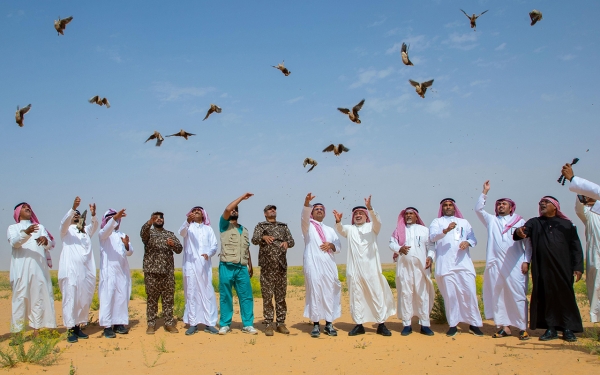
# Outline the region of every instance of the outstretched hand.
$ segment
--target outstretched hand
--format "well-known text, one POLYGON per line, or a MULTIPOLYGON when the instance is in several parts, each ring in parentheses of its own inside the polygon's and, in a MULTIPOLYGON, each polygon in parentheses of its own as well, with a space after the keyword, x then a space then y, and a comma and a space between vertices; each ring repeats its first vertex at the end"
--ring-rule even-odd
POLYGON ((574 173, 571 164, 567 163, 562 168, 561 173, 565 178, 566 179, 570 181, 574 176, 574 173))
POLYGON ((121 219, 122 218, 127 216, 125 210, 126 212, 126 209, 122 209, 116 213, 113 217, 114 220, 117 221, 121 219))
POLYGON ((339 212, 338 212, 335 210, 333 210, 333 214, 335 218, 336 223, 340 223, 342 219, 343 213, 339 212))
POLYGON ((79 196, 77 196, 74 200, 72 208, 74 212, 77 208, 78 208, 81 202, 81 200, 79 196))
POLYGON ((371 201, 371 195, 368 196, 370 197, 365 198, 365 205, 368 210, 372 210, 371 201))
POLYGON ((244 195, 243 194, 241 198, 242 200, 246 200, 248 199, 254 195, 253 193, 248 192, 246 193, 244 195))
POLYGON ((483 184, 483 188, 482 193, 485 195, 487 195, 490 189, 490 181, 488 180, 483 184))
POLYGON ((527 236, 524 229, 526 228, 524 227, 519 227, 518 229, 517 227, 516 233, 521 239, 527 238, 527 236))
POLYGON ((95 216, 96 214, 96 204, 94 203, 90 204, 89 203, 90 213, 91 211, 91 216, 95 216))
POLYGON ((305 198, 304 205, 306 207, 310 207, 310 202, 317 196, 311 195, 313 194, 309 192, 306 196, 305 198))

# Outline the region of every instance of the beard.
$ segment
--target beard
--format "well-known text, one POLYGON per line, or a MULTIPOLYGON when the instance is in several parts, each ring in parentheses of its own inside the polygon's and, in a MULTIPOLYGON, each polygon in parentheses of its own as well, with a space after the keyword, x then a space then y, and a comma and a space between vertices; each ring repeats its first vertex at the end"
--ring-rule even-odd
POLYGON ((164 225, 165 224, 156 224, 155 222, 154 227, 157 228, 162 229, 164 225))
POLYGON ((237 221, 239 217, 239 215, 230 215, 230 221, 237 221))

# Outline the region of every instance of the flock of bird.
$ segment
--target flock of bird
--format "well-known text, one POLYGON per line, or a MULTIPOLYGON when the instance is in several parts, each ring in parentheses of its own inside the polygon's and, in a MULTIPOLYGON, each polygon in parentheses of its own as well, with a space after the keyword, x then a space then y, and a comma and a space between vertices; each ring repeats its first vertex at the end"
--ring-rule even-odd
MULTIPOLYGON (((357 124, 361 124, 359 113, 365 103, 365 99, 363 99, 351 109, 345 108, 336 108, 342 113, 348 116, 349 120, 357 124)), ((416 92, 421 98, 425 98, 425 94, 428 88, 432 86, 434 79, 420 83, 409 78, 409 83, 414 87, 416 92)), ((72 16, 63 19, 59 18, 54 21, 54 26, 59 36, 63 35, 67 25, 73 20, 72 16)), ((20 127, 24 126, 24 116, 31 108, 31 104, 21 108, 18 105, 15 115, 16 122, 20 127)), ((333 152, 336 157, 343 153, 350 150, 342 144, 330 144, 322 152, 333 152)), ((408 56, 409 46, 402 42, 400 53, 403 64, 407 66, 414 66, 408 56)), ((96 95, 89 100, 89 103, 110 108, 110 104, 107 98, 96 95)), ((460 9, 469 20, 471 29, 476 32, 476 20, 489 10, 486 10, 479 14, 472 14, 470 17, 464 10, 460 9)), ((538 10, 534 9, 529 14, 531 21, 531 27, 542 19, 542 13, 538 10)), ((145 141, 145 143, 156 138, 156 146, 160 147, 164 139, 160 132, 156 131, 145 141)), ((209 118, 212 113, 222 113, 222 108, 215 104, 211 104, 203 121, 209 118)), ((165 136, 168 137, 181 137, 186 140, 195 134, 189 133, 182 129, 177 133, 165 136)), ((312 171, 318 164, 316 160, 308 157, 304 159, 303 166, 311 165, 307 172, 312 171)), ((272 67, 281 71, 287 78, 291 73, 282 62, 272 67)))

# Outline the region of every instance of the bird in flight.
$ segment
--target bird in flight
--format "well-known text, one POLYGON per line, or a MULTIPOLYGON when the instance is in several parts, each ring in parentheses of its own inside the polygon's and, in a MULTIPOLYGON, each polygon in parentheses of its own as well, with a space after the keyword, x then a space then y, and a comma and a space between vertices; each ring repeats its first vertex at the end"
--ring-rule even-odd
POLYGON ((18 105, 17 108, 15 115, 16 123, 21 127, 25 126, 23 125, 24 115, 30 110, 31 106, 31 104, 28 105, 20 109, 18 105))
POLYGON ((432 78, 432 80, 420 83, 413 80, 409 79, 410 84, 415 87, 415 90, 420 97, 425 98, 425 94, 428 87, 429 87, 433 84, 434 80, 432 78))
POLYGON ((359 124, 361 123, 358 112, 360 111, 366 99, 362 99, 358 104, 353 107, 351 111, 349 109, 345 108, 338 108, 339 111, 347 115, 352 122, 359 124))
POLYGON ((182 137, 187 140, 189 136, 193 136, 196 134, 189 133, 181 129, 179 132, 171 135, 167 135, 166 137, 176 136, 181 137, 182 137))
POLYGON ((291 73, 284 65, 284 61, 281 62, 283 63, 281 63, 276 66, 271 66, 281 71, 285 76, 289 76, 291 73))
POLYGON ((401 52, 402 61, 405 65, 409 66, 413 66, 413 64, 410 60, 408 54, 408 50, 409 48, 404 42, 402 43, 401 52))
POLYGON ((159 148, 164 140, 164 139, 160 132, 156 131, 154 131, 154 132, 145 142, 145 143, 153 139, 156 139, 156 146, 159 148))
POLYGON ((468 15, 464 10, 460 9, 470 21, 470 25, 476 32, 476 21, 479 17, 487 12, 489 11, 487 10, 478 15, 474 14, 471 16, 468 15))
POLYGON ((54 26, 56 30, 59 33, 56 35, 64 35, 64 31, 66 27, 66 25, 72 21, 73 17, 71 16, 64 19, 61 19, 59 15, 59 19, 54 21, 54 26))
POLYGON ((303 164, 304 168, 305 167, 308 165, 312 165, 312 166, 307 172, 307 173, 311 171, 318 165, 317 161, 311 158, 305 158, 303 164))
POLYGON ((335 156, 339 156, 342 152, 347 152, 351 150, 349 149, 342 144, 338 144, 337 146, 333 144, 328 145, 323 151, 324 152, 333 152, 335 156))
POLYGON ((214 104, 210 104, 210 107, 203 121, 207 119, 211 114, 215 112, 217 113, 221 113, 222 111, 222 109, 218 106, 214 104))
POLYGON ((533 9, 529 14, 531 21, 531 26, 535 25, 538 21, 542 20, 542 14, 539 10, 533 9))
POLYGON ((106 97, 102 98, 101 98, 97 95, 88 100, 90 103, 99 105, 100 106, 104 105, 107 107, 105 108, 110 108, 110 104, 107 98, 106 97))

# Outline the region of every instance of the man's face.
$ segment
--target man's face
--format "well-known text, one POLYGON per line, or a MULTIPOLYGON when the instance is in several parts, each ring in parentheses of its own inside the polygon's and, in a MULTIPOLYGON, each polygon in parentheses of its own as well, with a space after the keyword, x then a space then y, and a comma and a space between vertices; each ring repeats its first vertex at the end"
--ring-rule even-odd
POLYGON ((325 210, 323 206, 317 205, 318 206, 314 206, 312 212, 313 219, 320 222, 324 219, 325 215, 325 210))
POLYGON ((30 206, 26 204, 23 204, 21 207, 19 218, 21 220, 30 220, 32 215, 31 214, 32 211, 31 210, 30 206))
POLYGON ((264 212, 265 218, 274 220, 275 218, 276 220, 277 211, 276 213, 276 208, 273 207, 264 212))
POLYGON ((75 213, 72 219, 72 224, 77 224, 79 222, 80 218, 80 215, 76 210, 75 213))
POLYGON ((444 203, 443 201, 442 209, 444 216, 454 216, 455 212, 455 207, 453 202, 451 201, 445 201, 444 203))
POLYGON ((406 224, 412 224, 416 223, 416 215, 414 211, 406 211, 404 215, 404 219, 406 224))
POLYGON ((203 223, 204 219, 203 214, 201 209, 197 208, 194 208, 192 212, 194 215, 194 222, 199 223, 203 223))
POLYGON ((235 207, 231 212, 230 217, 230 221, 237 221, 237 220, 239 217, 238 207, 235 207))
POLYGON ((362 225, 362 224, 366 223, 366 219, 367 217, 363 210, 356 210, 355 212, 354 210, 353 216, 354 224, 357 225, 362 225))
POLYGON ((164 225, 164 216, 161 214, 157 214, 153 216, 154 221, 153 222, 154 227, 158 228, 162 228, 164 225))
POLYGON ((556 211, 557 211, 556 207, 550 201, 546 199, 542 199, 539 204, 540 212, 542 216, 546 216, 551 217, 556 215, 556 211))
POLYGON ((498 201, 496 205, 497 211, 499 216, 505 216, 510 214, 511 207, 510 206, 509 202, 505 201, 498 201))

